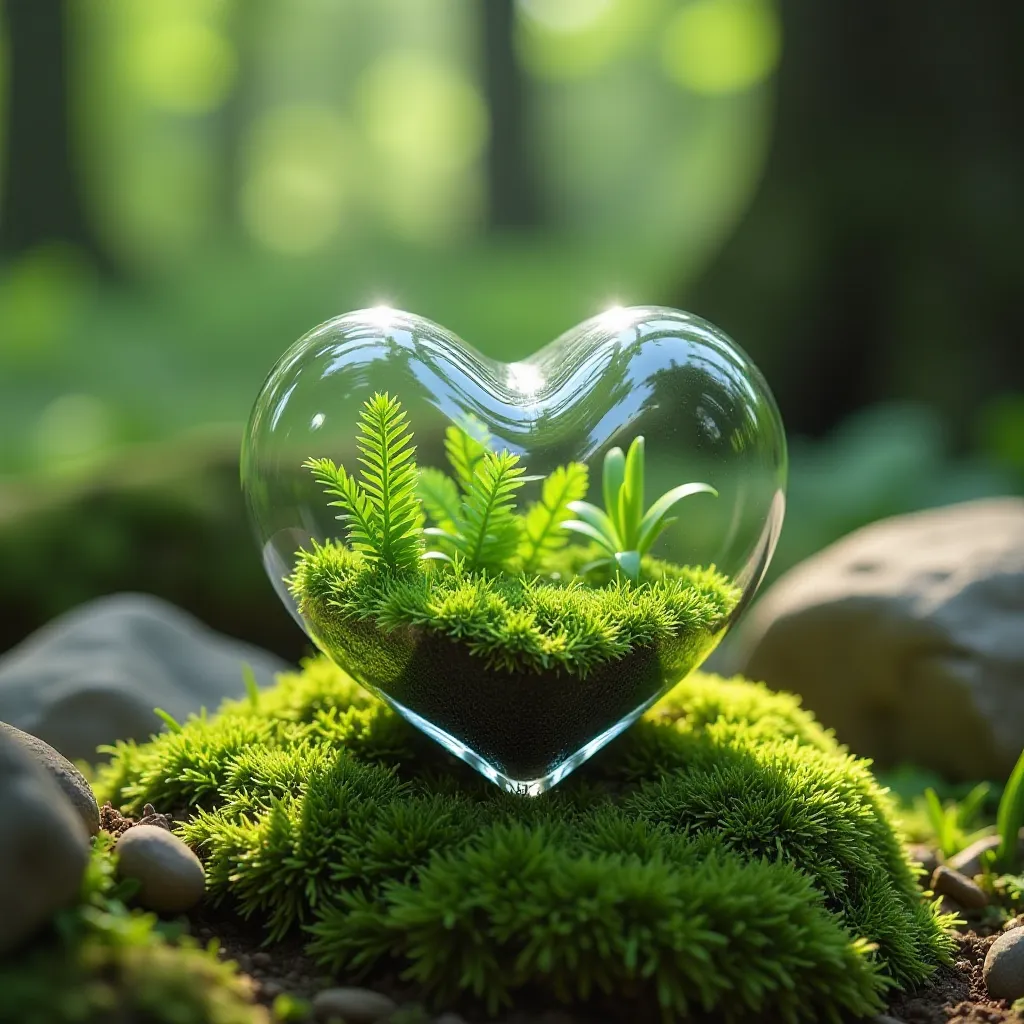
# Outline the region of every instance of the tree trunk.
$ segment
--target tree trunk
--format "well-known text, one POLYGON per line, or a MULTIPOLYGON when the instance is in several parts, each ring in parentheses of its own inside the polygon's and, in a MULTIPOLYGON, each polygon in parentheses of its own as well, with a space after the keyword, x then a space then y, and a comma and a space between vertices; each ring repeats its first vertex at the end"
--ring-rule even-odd
POLYGON ((915 399, 934 405, 964 434, 985 398, 1024 381, 1024 305, 1020 303, 1019 239, 1024 232, 1024 137, 1017 125, 1024 67, 1016 42, 1024 31, 1024 6, 1017 0, 970 6, 957 0, 933 0, 923 17, 921 5, 869 0, 848 4, 818 4, 781 0, 785 45, 778 83, 778 121, 764 180, 747 216, 703 278, 681 296, 683 304, 732 332, 766 372, 790 428, 818 435, 864 404, 885 400, 915 399))
POLYGON ((528 137, 527 112, 527 84, 515 56, 513 44, 514 0, 487 0, 482 4, 484 83, 490 118, 490 141, 487 157, 490 222, 491 228, 518 229, 534 227, 541 222, 541 210, 535 169, 528 137))
POLYGON ((9 64, 5 169, 0 204, 0 256, 11 258, 45 243, 68 242, 87 254, 101 271, 109 272, 113 267, 84 210, 82 185, 77 173, 72 141, 68 23, 71 0, 8 0, 5 6, 9 64))

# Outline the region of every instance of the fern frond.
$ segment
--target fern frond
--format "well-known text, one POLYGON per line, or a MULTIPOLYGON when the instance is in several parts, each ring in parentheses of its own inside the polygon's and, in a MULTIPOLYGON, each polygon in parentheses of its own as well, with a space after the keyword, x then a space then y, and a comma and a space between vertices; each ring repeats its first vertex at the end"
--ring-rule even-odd
POLYGON ((465 556, 467 566, 471 571, 485 569, 501 570, 506 562, 517 552, 522 523, 514 513, 516 492, 522 485, 523 468, 519 467, 519 456, 503 450, 497 454, 487 451, 481 457, 471 484, 465 495, 458 535, 452 540, 465 556))
POLYGON ((361 484, 379 520, 380 547, 379 555, 382 562, 397 570, 411 569, 416 565, 422 550, 421 533, 423 514, 416 494, 418 475, 414 458, 415 452, 405 412, 398 401, 385 393, 377 393, 365 403, 360 415, 358 446, 362 467, 361 484))
POLYGON ((309 469, 326 493, 337 498, 328 505, 342 509, 338 519, 347 527, 350 547, 372 559, 380 558, 382 551, 379 521, 369 498, 353 477, 348 474, 342 466, 338 466, 329 458, 309 458, 302 465, 309 469))
POLYGON ((527 573, 534 573, 542 568, 545 558, 563 548, 568 540, 567 533, 559 528, 563 522, 574 517, 568 506, 570 502, 581 500, 586 494, 588 487, 588 470, 584 464, 574 462, 557 468, 544 480, 541 499, 530 506, 524 518, 523 535, 519 548, 523 571, 527 573))
POLYGON ((441 529, 451 529, 459 518, 461 513, 461 500, 456 482, 444 473, 432 467, 426 467, 419 470, 417 494, 429 518, 441 529))
POLYGON ((486 451, 486 433, 481 441, 459 426, 452 424, 446 429, 445 448, 447 457, 454 471, 459 485, 465 494, 472 488, 478 466, 486 451))

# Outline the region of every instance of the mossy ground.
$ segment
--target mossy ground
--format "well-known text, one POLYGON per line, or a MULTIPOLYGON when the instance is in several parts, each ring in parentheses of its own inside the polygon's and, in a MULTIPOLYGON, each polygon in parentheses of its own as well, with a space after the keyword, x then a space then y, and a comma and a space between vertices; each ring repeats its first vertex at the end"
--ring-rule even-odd
POLYGON ((122 898, 130 893, 125 884, 115 882, 111 838, 102 833, 96 840, 78 904, 59 913, 50 931, 0 964, 0 1023, 5 1024, 107 1024, 118 1021, 158 1024, 269 1024, 270 1015, 253 1001, 248 987, 229 964, 219 962, 215 948, 202 948, 173 925, 160 925, 154 915, 129 910, 122 898))
POLYGON ((502 793, 425 739, 323 658, 266 690, 140 745, 120 744, 98 781, 100 796, 135 811, 147 803, 189 811, 180 832, 205 858, 212 899, 261 925, 268 942, 305 927, 311 956, 345 980, 399 970, 439 1006, 469 1001, 492 1011, 525 995, 573 1005, 629 1005, 629 1016, 676 1019, 705 1010, 735 1021, 766 1012, 787 1020, 822 1020, 879 1012, 890 988, 921 983, 952 948, 939 918, 918 892, 914 872, 891 822, 889 801, 863 762, 849 756, 790 698, 748 683, 698 674, 680 684, 636 725, 552 793, 529 801, 502 793))

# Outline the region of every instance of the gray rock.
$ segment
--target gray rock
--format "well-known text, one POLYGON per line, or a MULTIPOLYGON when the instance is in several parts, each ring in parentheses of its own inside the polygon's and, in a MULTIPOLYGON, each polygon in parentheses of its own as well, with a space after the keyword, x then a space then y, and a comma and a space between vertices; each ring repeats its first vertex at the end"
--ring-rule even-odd
POLYGON ((0 957, 17 947, 46 925, 56 911, 75 901, 89 856, 89 839, 81 818, 51 776, 39 766, 7 732, 0 731, 0 900, 0 957))
POLYGON ((136 825, 121 835, 115 846, 119 877, 137 879, 141 885, 134 899, 143 907, 161 913, 182 913, 197 905, 203 897, 205 886, 205 874, 202 864, 189 847, 170 831, 155 825, 136 825))
POLYGON ((43 741, 0 720, 0 734, 19 745, 31 758, 53 778, 81 818, 89 835, 95 835, 99 830, 100 821, 99 810, 92 788, 79 770, 66 758, 43 741))
POLYGON ((376 1024, 386 1018, 398 1008, 396 1002, 385 995, 365 988, 345 987, 324 989, 312 999, 312 1008, 316 1020, 326 1022, 337 1018, 342 1020, 347 1024, 376 1024))
POLYGON ((983 969, 983 976, 990 997, 994 999, 1005 999, 1011 1002, 1024 996, 1024 929, 1019 928, 1004 933, 997 938, 987 953, 983 969))
POLYGON ((211 631, 190 615, 157 598, 140 594, 121 594, 92 601, 53 621, 0 658, 0 718, 52 745, 68 758, 94 760, 97 746, 121 739, 144 739, 161 727, 153 707, 161 707, 180 721, 204 706, 213 711, 225 698, 244 695, 242 664, 250 664, 259 685, 265 685, 288 666, 270 653, 211 631))
POLYGON ((785 574, 752 610, 737 634, 731 667, 777 688, 796 691, 841 741, 885 766, 909 761, 958 779, 1006 778, 1020 753, 1024 720, 1024 499, 1006 498, 966 503, 881 521, 853 533, 785 574))
POLYGON ((988 905, 988 896, 972 879, 945 865, 941 865, 932 873, 931 886, 936 895, 949 897, 966 910, 979 910, 988 905))

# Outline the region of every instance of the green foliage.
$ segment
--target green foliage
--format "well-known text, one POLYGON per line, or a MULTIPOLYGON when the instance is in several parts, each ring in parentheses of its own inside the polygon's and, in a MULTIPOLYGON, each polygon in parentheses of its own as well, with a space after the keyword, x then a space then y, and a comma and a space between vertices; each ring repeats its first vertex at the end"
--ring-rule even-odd
POLYGON ((310 459, 305 463, 328 494, 336 498, 330 505, 343 509, 338 518, 348 527, 350 545, 368 558, 390 569, 404 571, 415 567, 422 550, 422 512, 416 495, 417 475, 412 438, 406 422, 407 416, 397 399, 377 393, 365 402, 360 417, 357 442, 362 470, 359 481, 328 458, 310 459))
MULTIPOLYGON (((501 572, 515 555, 519 545, 521 523, 515 512, 515 493, 522 486, 524 470, 520 467, 518 456, 503 450, 497 453, 486 451, 475 461, 472 473, 464 485, 461 503, 450 525, 428 528, 424 532, 428 537, 441 540, 463 558, 467 569, 472 572, 488 571, 501 572)), ((427 557, 450 561, 453 557, 442 550, 427 552, 427 557)))
POLYGON ((603 466, 603 494, 605 509, 581 500, 572 500, 567 507, 579 517, 563 521, 563 528, 596 543, 602 551, 602 555, 583 570, 607 566, 636 582, 641 577, 642 561, 665 528, 675 520, 668 515, 676 505, 685 498, 702 492, 717 496, 717 491, 708 484, 695 482, 677 486, 664 494, 644 513, 643 504, 644 474, 644 438, 637 435, 625 456, 620 448, 613 448, 606 454, 603 466))
POLYGON ((115 883, 111 838, 102 834, 96 840, 78 904, 58 913, 52 933, 41 937, 0 964, 0 1024, 105 1024, 116 1019, 168 1024, 270 1024, 266 1011, 252 1003, 251 995, 230 964, 219 963, 215 942, 205 950, 173 926, 161 925, 154 915, 129 910, 123 901, 130 895, 129 883, 115 883))
POLYGON ((935 840, 944 857, 951 857, 991 831, 987 828, 972 830, 991 788, 986 781, 975 786, 959 801, 952 801, 944 806, 934 788, 928 786, 923 796, 930 826, 934 834, 935 840))
POLYGON ((417 625, 464 644, 491 667, 537 671, 562 667, 578 676, 640 647, 674 639, 680 652, 700 638, 708 640, 734 608, 740 593, 717 572, 654 564, 645 553, 667 521, 667 512, 686 493, 711 489, 701 483, 673 489, 642 516, 643 438, 637 438, 626 457, 617 448, 605 462, 605 490, 616 502, 615 522, 582 499, 588 488, 588 469, 578 462, 559 467, 542 481, 541 496, 521 515, 516 512, 516 495, 527 479, 518 454, 489 450, 487 434, 474 422, 447 427, 444 445, 453 476, 434 468, 416 469, 405 415, 396 399, 378 394, 364 405, 360 423, 361 482, 328 459, 309 459, 305 464, 343 512, 339 517, 348 527, 348 547, 332 542, 301 552, 289 585, 303 613, 325 640, 338 639, 356 622, 369 620, 388 631, 417 625), (569 532, 574 529, 606 546, 602 554, 585 565, 579 558, 584 548, 568 548, 569 532), (586 573, 606 563, 618 569, 597 588, 587 587, 586 573), (604 534, 592 525, 571 520, 574 513, 608 526, 604 534), (623 589, 624 584, 638 584, 643 571, 651 587, 646 590, 623 589), (623 537, 636 549, 622 552, 623 537))
POLYGON ((477 436, 453 424, 446 431, 445 450, 455 478, 431 467, 420 470, 418 494, 425 511, 435 525, 423 532, 436 545, 425 557, 448 562, 460 554, 469 570, 533 574, 548 572, 550 558, 563 548, 568 540, 558 527, 570 516, 568 502, 586 495, 588 470, 578 462, 559 467, 543 481, 541 500, 533 503, 522 517, 515 514, 514 494, 525 481, 518 457, 504 450, 493 454, 477 436))
POLYGON ((555 469, 544 481, 540 500, 532 504, 525 514, 519 556, 523 573, 532 574, 539 572, 569 540, 561 528, 571 517, 570 504, 583 498, 588 490, 588 472, 585 464, 571 463, 555 469))
POLYGON ((576 1006, 607 993, 638 1013, 657 1008, 666 1020, 706 1010, 738 1021, 766 1012, 788 1022, 876 1014, 890 985, 918 985, 951 949, 941 920, 921 897, 891 820, 891 804, 863 763, 844 754, 793 698, 747 682, 697 674, 681 683, 644 718, 551 793, 530 801, 504 794, 446 755, 322 658, 257 696, 227 703, 216 717, 195 718, 143 745, 123 745, 97 779, 99 796, 134 810, 166 793, 172 776, 179 804, 200 807, 179 831, 204 857, 213 898, 264 924, 272 940, 304 924, 316 959, 347 977, 402 971, 439 1004, 474 994, 493 1012, 523 991, 576 1006), (224 751, 214 792, 208 788, 211 753, 224 751), (181 760, 190 743, 198 754, 190 772, 181 760), (240 748, 240 735, 261 737, 240 748))
POLYGON ((582 678, 595 666, 623 656, 636 648, 666 641, 708 636, 720 627, 738 602, 739 590, 713 568, 681 570, 675 575, 638 586, 622 580, 603 588, 590 588, 577 581, 568 584, 507 575, 487 576, 472 573, 460 557, 439 572, 401 577, 379 573, 371 562, 340 544, 327 543, 301 553, 290 587, 304 613, 326 637, 355 621, 372 620, 385 631, 418 625, 466 644, 490 666, 502 668, 524 667, 534 672, 557 667, 582 678))
POLYGON ((327 957, 334 968, 353 968, 382 953, 409 962, 408 977, 429 986, 444 1003, 469 990, 495 1014, 515 990, 542 981, 560 1003, 585 1002, 597 994, 649 1005, 655 981, 658 1001, 666 1018, 723 1008, 730 1017, 771 1008, 783 1019, 838 1019, 834 1007, 869 1007, 885 986, 865 940, 851 940, 822 910, 822 899, 807 878, 779 863, 749 862, 720 850, 698 860, 696 847, 679 844, 679 856, 595 852, 567 844, 557 830, 502 823, 489 826, 470 845, 433 858, 414 882, 389 883, 375 902, 358 892, 351 892, 315 926, 311 950, 327 957), (814 949, 815 973, 807 971, 808 951, 814 949))
POLYGON ((428 517, 443 531, 454 531, 456 521, 461 517, 461 500, 458 486, 453 479, 441 471, 432 467, 424 467, 419 470, 418 491, 419 498, 428 517))
POLYGON ((1021 864, 1019 832, 1024 823, 1024 752, 1022 752, 1012 772, 1000 800, 997 816, 997 830, 1000 837, 1000 844, 996 852, 996 863, 1001 870, 1014 873, 1018 872, 1021 864))
POLYGON ((474 436, 470 431, 454 424, 447 426, 445 438, 445 448, 447 457, 455 473, 458 484, 462 491, 466 492, 472 487, 478 465, 486 450, 486 443, 488 436, 477 423, 466 423, 479 436, 474 436))

